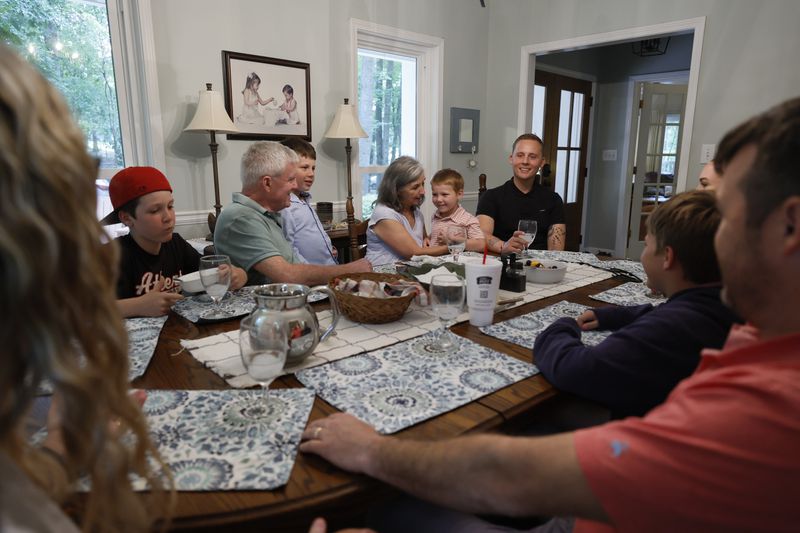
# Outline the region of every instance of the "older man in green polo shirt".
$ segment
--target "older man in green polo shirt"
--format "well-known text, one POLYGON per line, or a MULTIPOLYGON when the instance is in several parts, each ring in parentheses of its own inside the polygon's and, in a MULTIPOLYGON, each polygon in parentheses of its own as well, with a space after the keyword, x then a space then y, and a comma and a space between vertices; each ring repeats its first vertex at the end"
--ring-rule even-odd
POLYGON ((241 168, 242 193, 233 193, 233 202, 222 211, 217 221, 214 234, 214 242, 218 253, 230 256, 232 263, 248 272, 248 284, 257 284, 277 282, 296 283, 310 285, 327 283, 331 277, 348 273, 372 271, 370 263, 363 259, 343 265, 318 265, 304 264, 294 253, 291 245, 285 238, 282 231, 280 211, 290 205, 290 192, 296 187, 295 172, 298 158, 295 152, 276 142, 259 142, 253 144, 243 156, 241 168))

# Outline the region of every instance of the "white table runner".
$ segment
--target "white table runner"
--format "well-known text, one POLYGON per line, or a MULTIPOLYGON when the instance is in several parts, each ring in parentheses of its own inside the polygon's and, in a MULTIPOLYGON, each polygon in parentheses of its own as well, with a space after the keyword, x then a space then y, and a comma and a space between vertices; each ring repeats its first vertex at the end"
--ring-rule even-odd
MULTIPOLYGON (((440 327, 439 321, 428 306, 423 308, 412 304, 409 311, 399 320, 388 324, 368 324, 354 323, 343 316, 337 327, 337 333, 318 345, 313 354, 297 365, 284 368, 284 374, 294 373, 300 370, 313 367, 357 354, 379 349, 405 340, 417 337, 440 327)), ((198 339, 181 341, 181 345, 188 350, 194 357, 220 376, 232 387, 241 388, 256 386, 256 382, 250 378, 240 359, 238 340, 238 330, 198 339)), ((527 284, 525 293, 499 291, 498 301, 521 297, 522 301, 516 302, 513 307, 562 293, 609 278, 613 275, 585 265, 568 264, 565 280, 558 284, 527 284)), ((322 311, 317 314, 322 327, 330 323, 330 311, 322 311)), ((455 322, 468 320, 468 313, 462 313, 455 322)))

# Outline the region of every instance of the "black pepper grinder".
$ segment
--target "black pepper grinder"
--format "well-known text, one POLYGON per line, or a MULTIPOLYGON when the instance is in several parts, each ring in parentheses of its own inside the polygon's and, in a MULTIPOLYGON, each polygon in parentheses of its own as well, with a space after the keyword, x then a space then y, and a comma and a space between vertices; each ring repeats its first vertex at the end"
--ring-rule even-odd
POLYGON ((517 261, 515 253, 501 255, 502 269, 500 284, 500 289, 512 292, 524 292, 526 289, 526 276, 521 263, 517 261))

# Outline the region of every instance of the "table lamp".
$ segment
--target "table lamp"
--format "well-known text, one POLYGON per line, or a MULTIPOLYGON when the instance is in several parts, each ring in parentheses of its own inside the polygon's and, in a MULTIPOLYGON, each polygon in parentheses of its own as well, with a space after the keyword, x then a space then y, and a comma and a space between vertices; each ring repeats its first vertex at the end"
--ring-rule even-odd
POLYGON ((215 136, 216 132, 227 133, 238 133, 239 131, 233 123, 224 106, 221 94, 217 91, 212 91, 212 83, 206 83, 206 90, 199 91, 199 98, 196 113, 191 121, 184 131, 189 132, 202 132, 206 131, 210 133, 210 146, 212 158, 215 199, 215 213, 207 215, 210 232, 208 239, 212 241, 216 219, 219 215, 222 207, 220 203, 218 171, 217 157, 218 145, 215 136))
POLYGON ((348 192, 346 204, 346 213, 350 244, 350 256, 353 260, 358 257, 358 238, 356 232, 352 192, 352 181, 351 156, 352 148, 350 138, 364 138, 369 137, 359 123, 357 111, 354 106, 349 104, 349 99, 345 98, 344 103, 339 105, 332 122, 324 137, 337 139, 346 138, 345 148, 347 163, 347 180, 348 192))

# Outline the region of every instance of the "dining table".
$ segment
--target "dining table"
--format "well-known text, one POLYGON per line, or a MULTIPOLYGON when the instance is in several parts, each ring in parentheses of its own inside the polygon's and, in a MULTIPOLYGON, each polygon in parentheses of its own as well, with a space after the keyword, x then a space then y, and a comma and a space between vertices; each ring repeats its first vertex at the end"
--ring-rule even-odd
MULTIPOLYGON (((288 483, 278 489, 197 492, 179 491, 169 528, 178 531, 307 531, 312 520, 319 515, 329 521, 329 531, 358 525, 367 509, 399 494, 389 486, 365 476, 348 473, 313 455, 298 452, 288 483)), ((462 406, 393 434, 397 438, 427 440, 447 439, 473 433, 492 432, 512 433, 546 415, 558 393, 541 374, 536 374, 462 406)), ((194 323, 171 311, 162 329, 152 358, 143 375, 132 382, 132 387, 150 390, 218 390, 231 388, 224 379, 207 368, 182 347, 181 340, 194 339, 239 329, 239 319, 202 324, 194 323)), ((598 282, 496 313, 494 323, 506 320, 544 308, 562 300, 595 307, 602 304, 588 297, 620 285, 623 281, 617 278, 610 278, 598 282)), ((479 344, 528 363, 532 360, 531 350, 487 335, 466 321, 452 326, 451 332, 479 344)), ((308 422, 336 413, 336 408, 316 395, 308 422)), ((298 388, 303 386, 293 374, 277 378, 270 388, 298 388)), ((317 311, 331 304, 326 301, 312 304, 317 311)))

